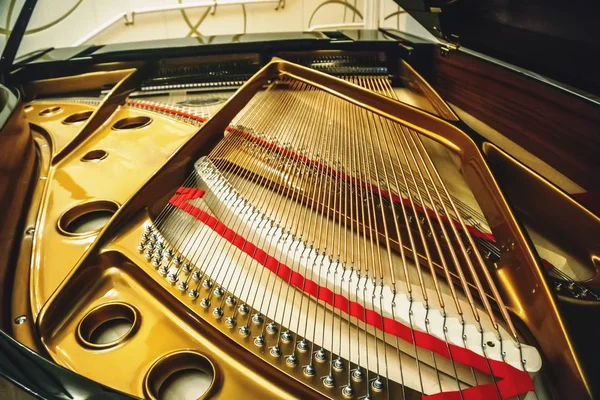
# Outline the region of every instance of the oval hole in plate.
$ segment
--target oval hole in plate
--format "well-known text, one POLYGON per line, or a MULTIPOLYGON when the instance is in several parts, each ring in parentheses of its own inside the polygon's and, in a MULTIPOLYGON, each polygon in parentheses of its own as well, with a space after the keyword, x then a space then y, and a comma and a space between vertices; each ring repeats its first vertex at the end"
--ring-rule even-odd
POLYGON ((144 380, 144 390, 146 397, 155 400, 196 399, 201 398, 210 392, 215 382, 215 368, 211 361, 200 353, 186 350, 169 354, 158 359, 151 367, 144 380))
POLYGON ((116 302, 102 304, 93 309, 85 315, 78 325, 77 330, 77 336, 79 341, 86 347, 97 349, 109 348, 117 345, 123 342, 132 336, 138 328, 140 319, 139 312, 129 304, 116 302))
POLYGON ((63 234, 69 236, 78 236, 95 233, 99 232, 110 219, 114 213, 118 210, 119 205, 113 201, 103 200, 97 200, 76 205, 62 214, 58 221, 58 230, 63 234))
POLYGON ((93 111, 89 110, 85 111, 84 111, 72 114, 65 118, 62 122, 65 124, 73 124, 85 121, 86 120, 92 115, 93 111))
POLYGON ((116 122, 112 127, 113 130, 127 130, 138 129, 144 127, 148 125, 152 122, 152 118, 145 116, 138 116, 136 117, 130 117, 122 119, 116 122))
POLYGON ((168 377, 159 390, 158 396, 159 400, 195 400, 203 396, 211 386, 213 377, 204 371, 193 369, 186 369, 175 373, 168 377))
POLYGON ((31 111, 33 108, 34 107, 30 104, 26 104, 25 106, 24 104, 24 111, 27 112, 31 111))
POLYGON ((42 116, 50 116, 55 115, 61 112, 62 110, 62 108, 58 106, 51 106, 40 111, 39 115, 42 116))
POLYGON ((84 155, 81 159, 82 162, 97 161, 99 161, 105 159, 108 155, 108 153, 104 150, 100 149, 96 149, 90 151, 84 155))

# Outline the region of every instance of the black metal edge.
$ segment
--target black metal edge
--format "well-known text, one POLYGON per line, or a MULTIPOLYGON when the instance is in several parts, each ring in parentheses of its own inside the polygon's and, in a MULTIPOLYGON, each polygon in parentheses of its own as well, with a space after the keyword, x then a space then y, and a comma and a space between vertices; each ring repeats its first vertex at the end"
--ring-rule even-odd
POLYGON ((26 0, 16 21, 13 29, 7 40, 7 42, 3 52, 0 58, 0 84, 4 84, 6 82, 11 70, 18 50, 37 1, 38 0, 26 0))

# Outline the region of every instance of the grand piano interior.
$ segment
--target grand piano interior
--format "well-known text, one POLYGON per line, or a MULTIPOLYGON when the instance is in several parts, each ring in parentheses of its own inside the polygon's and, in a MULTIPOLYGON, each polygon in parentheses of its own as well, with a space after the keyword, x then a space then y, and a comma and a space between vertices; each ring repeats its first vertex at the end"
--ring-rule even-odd
MULTIPOLYGON (((600 51, 592 35, 597 5, 534 1, 524 5, 501 2, 394 0, 398 3, 330 1, 316 5, 307 27, 284 33, 247 33, 246 18, 258 18, 251 1, 232 3, 243 11, 244 33, 202 36, 198 30, 206 17, 227 20, 226 3, 175 3, 126 11, 69 47, 34 48, 30 39, 44 1, 25 1, 3 5, 9 22, 0 69, 0 370, 7 399, 21 393, 40 398, 115 398, 182 399, 209 398, 454 399, 582 399, 600 396, 597 339, 600 334, 600 179, 600 81, 590 57, 600 51), (117 24, 144 24, 144 16, 182 12, 191 29, 191 37, 103 44, 99 38, 117 24), (345 14, 338 22, 319 25, 312 21, 324 5, 345 14), (195 26, 189 19, 190 8, 203 16, 195 26)), ((271 13, 285 13, 295 2, 283 0, 269 5, 271 13)), ((80 1, 59 20, 75 17, 80 1)))

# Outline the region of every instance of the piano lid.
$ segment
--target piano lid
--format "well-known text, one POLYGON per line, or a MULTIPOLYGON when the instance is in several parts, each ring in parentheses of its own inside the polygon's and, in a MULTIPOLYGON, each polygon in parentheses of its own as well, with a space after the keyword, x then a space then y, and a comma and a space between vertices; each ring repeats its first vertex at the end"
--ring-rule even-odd
POLYGON ((597 29, 597 19, 600 12, 600 2, 593 0, 530 0, 526 1, 504 0, 394 0, 399 5, 435 36, 443 41, 447 41, 573 86, 594 94, 600 93, 600 76, 597 72, 598 67, 594 60, 600 52, 597 29))

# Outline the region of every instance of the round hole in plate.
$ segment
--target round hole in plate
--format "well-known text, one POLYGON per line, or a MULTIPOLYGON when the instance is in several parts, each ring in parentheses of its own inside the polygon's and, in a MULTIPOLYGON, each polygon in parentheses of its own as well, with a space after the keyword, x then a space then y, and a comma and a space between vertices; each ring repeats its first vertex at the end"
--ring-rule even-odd
POLYGON ((130 117, 122 119, 116 122, 112 127, 113 130, 127 130, 138 129, 144 127, 148 125, 152 122, 152 118, 145 116, 138 116, 136 117, 130 117))
POLYGON ((108 153, 104 150, 100 149, 96 149, 90 151, 84 155, 81 159, 82 162, 97 161, 99 161, 105 159, 108 155, 108 153))
POLYGON ((85 315, 78 325, 76 334, 79 341, 86 347, 94 349, 103 349, 113 347, 122 343, 134 335, 139 326, 140 320, 139 312, 135 308, 128 304, 119 302, 112 302, 103 304, 94 308, 85 315))
POLYGON ((97 200, 79 204, 71 208, 62 214, 58 221, 58 229, 62 234, 70 236, 78 236, 95 233, 99 232, 110 219, 114 213, 118 210, 119 205, 113 201, 103 200, 97 200))
POLYGON ((89 110, 85 111, 84 111, 72 114, 65 118, 62 122, 65 124, 73 124, 85 121, 86 120, 92 115, 93 111, 89 110))
POLYGON ((157 360, 151 367, 144 380, 144 390, 146 397, 154 400, 193 399, 203 398, 210 392, 214 385, 216 373, 214 365, 208 358, 201 354, 193 351, 186 350, 172 353, 164 356, 157 360))
POLYGON ((55 115, 61 112, 62 112, 62 108, 58 106, 51 106, 40 111, 39 114, 41 116, 50 116, 55 115))

